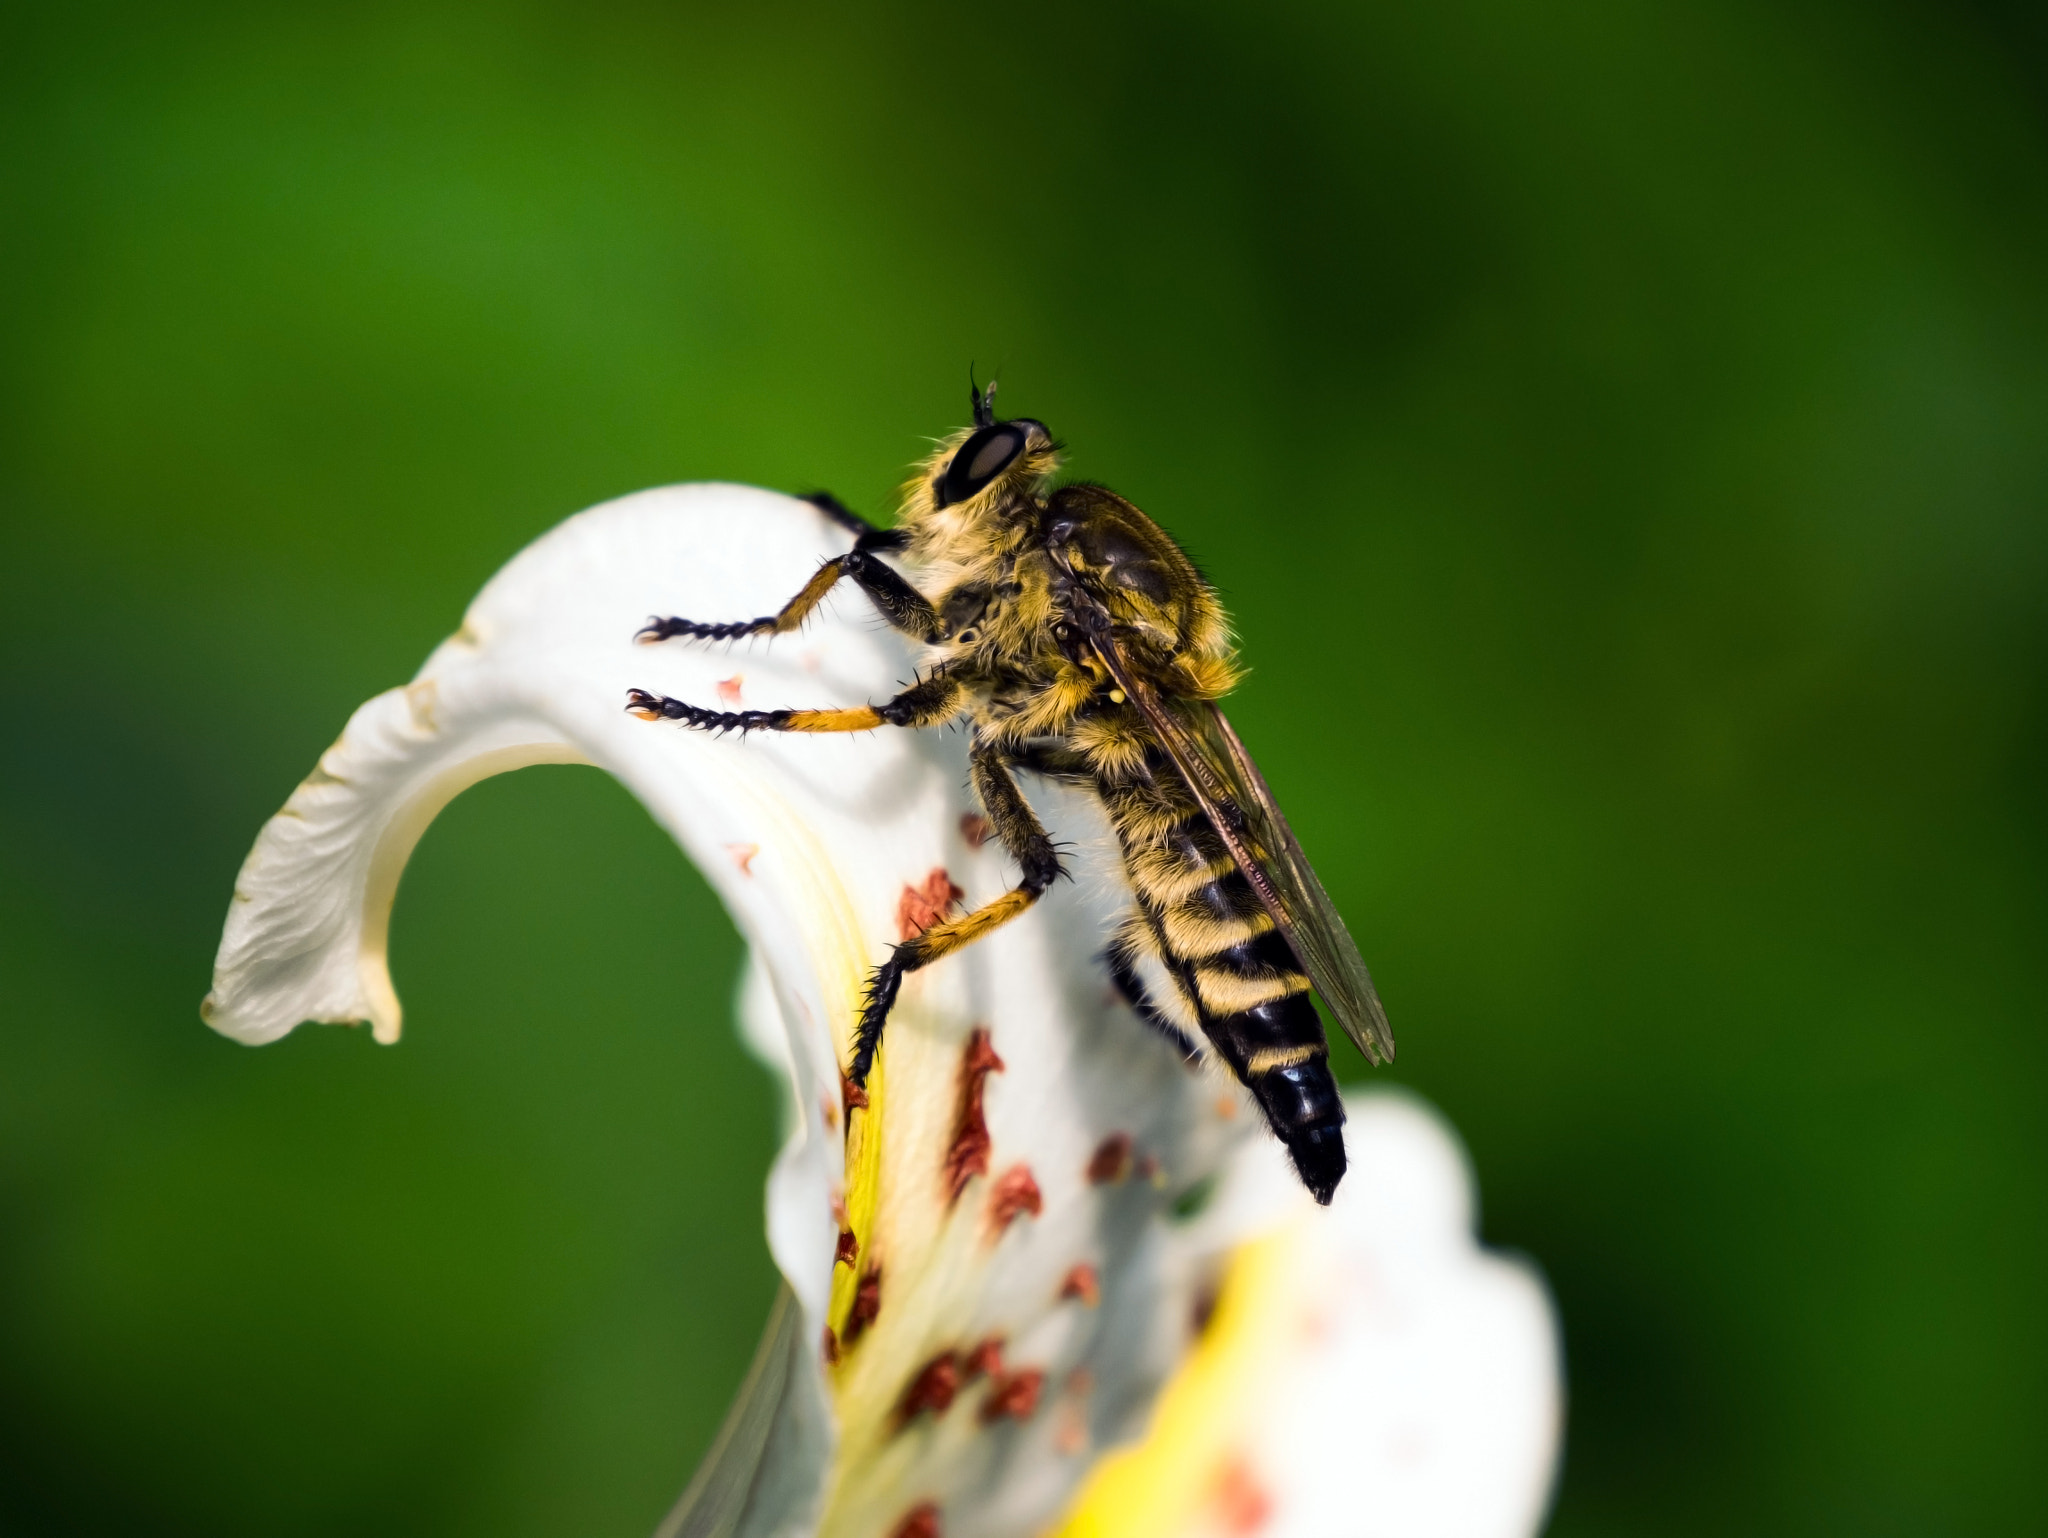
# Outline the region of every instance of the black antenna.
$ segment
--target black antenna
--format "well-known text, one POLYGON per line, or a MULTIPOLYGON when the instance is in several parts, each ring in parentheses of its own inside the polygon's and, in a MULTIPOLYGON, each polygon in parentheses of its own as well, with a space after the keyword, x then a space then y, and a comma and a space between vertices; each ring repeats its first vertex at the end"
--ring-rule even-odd
POLYGON ((975 381, 973 366, 970 364, 970 402, 974 425, 978 428, 994 425, 993 403, 997 388, 997 381, 992 379, 984 391, 975 381))

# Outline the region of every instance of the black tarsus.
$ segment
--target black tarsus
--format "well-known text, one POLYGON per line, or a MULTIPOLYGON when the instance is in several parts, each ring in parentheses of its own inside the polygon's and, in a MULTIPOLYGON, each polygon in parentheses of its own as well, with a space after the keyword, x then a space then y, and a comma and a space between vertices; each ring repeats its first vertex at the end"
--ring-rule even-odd
MULTIPOLYGON (((818 714, 789 708, 730 712, 712 710, 677 699, 634 688, 629 690, 626 711, 653 715, 707 731, 790 730, 795 716, 818 714)), ((936 724, 956 714, 961 684, 941 665, 890 699, 871 707, 880 719, 875 726, 918 727, 936 724)))
MULTIPOLYGON (((1012 777, 1005 753, 977 740, 971 751, 972 780, 999 840, 1020 866, 1020 878, 1005 898, 1022 891, 1033 902, 1053 883, 1067 874, 1054 843, 1038 821, 1012 777)), ((894 945, 888 959, 874 970, 868 981, 855 1034, 853 1055, 847 1078, 857 1086, 865 1084, 903 977, 945 954, 933 954, 924 934, 894 945)))
POLYGON ((725 712, 708 710, 683 701, 634 688, 629 690, 626 710, 633 712, 653 711, 664 719, 679 721, 688 726, 704 730, 745 732, 760 729, 777 730, 785 728, 794 712, 790 709, 725 712))
MULTIPOLYGON (((883 530, 857 539, 853 549, 822 564, 821 571, 833 571, 832 583, 844 576, 852 579, 893 627, 922 641, 933 642, 943 638, 944 625, 928 599, 873 552, 888 547, 899 531, 883 530)), ((634 638, 641 643, 655 643, 673 638, 731 640, 757 635, 788 633, 780 628, 789 605, 780 613, 745 621, 701 622, 677 617, 653 616, 634 638)), ((811 599, 811 608, 824 599, 823 591, 811 599)), ((789 602, 793 605, 805 596, 802 591, 789 602)), ((801 619, 789 628, 801 628, 801 619)))
POLYGON ((635 633, 635 640, 646 645, 676 638, 714 640, 733 640, 751 635, 773 633, 774 617, 745 621, 707 623, 693 621, 678 617, 650 616, 649 622, 635 633))

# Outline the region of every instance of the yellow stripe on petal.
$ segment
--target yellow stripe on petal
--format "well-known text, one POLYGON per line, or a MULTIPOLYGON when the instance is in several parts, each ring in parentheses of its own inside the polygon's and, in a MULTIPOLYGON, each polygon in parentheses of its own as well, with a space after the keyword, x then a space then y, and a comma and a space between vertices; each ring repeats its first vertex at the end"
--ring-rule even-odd
POLYGON ((1176 1538, 1216 1526, 1233 1527, 1217 1508, 1242 1499, 1231 1473, 1243 1465, 1237 1441, 1258 1412, 1261 1385, 1300 1336, 1305 1225, 1299 1223, 1233 1250, 1214 1312, 1202 1339, 1161 1391, 1147 1435, 1137 1445, 1103 1455, 1049 1538, 1176 1538))
POLYGON ((887 1054, 886 1043, 875 1059, 865 1087, 867 1107, 848 1110, 845 1204, 846 1231, 853 1233, 859 1251, 845 1264, 835 1264, 827 1319, 836 1338, 844 1341, 860 1278, 873 1240, 880 1197, 883 1119, 887 1054))

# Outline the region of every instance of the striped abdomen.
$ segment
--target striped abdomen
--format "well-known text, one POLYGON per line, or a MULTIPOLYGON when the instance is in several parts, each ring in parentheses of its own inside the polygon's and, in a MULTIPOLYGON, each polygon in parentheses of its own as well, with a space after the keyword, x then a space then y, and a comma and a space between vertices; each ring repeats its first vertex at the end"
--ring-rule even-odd
POLYGON ((1159 960, 1211 1044, 1253 1094, 1276 1135, 1285 1143, 1306 1186, 1326 1204, 1344 1172, 1343 1108, 1327 1062, 1328 1046, 1302 967, 1204 814, 1183 791, 1174 770, 1163 758, 1148 754, 1150 776, 1098 786, 1119 837, 1139 909, 1118 938, 1111 960, 1127 993, 1134 990, 1133 956, 1150 954, 1159 960))

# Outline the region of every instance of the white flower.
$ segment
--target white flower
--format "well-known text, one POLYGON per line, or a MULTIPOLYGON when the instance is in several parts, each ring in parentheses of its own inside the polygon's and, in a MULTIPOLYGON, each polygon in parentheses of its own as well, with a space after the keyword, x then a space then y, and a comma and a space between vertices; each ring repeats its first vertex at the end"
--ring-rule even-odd
POLYGON ((902 643, 850 603, 803 634, 741 649, 632 640, 650 614, 737 619, 774 610, 847 537, 806 503, 752 488, 701 484, 646 492, 584 512, 534 544, 497 575, 411 684, 368 701, 259 838, 237 881, 204 1018, 238 1041, 266 1043, 303 1021, 370 1022, 379 1041, 398 1039, 401 1011, 384 962, 387 918, 404 861, 432 816, 469 783, 531 762, 591 762, 623 780, 717 887, 752 951, 741 1008, 748 1041, 789 1083, 788 1138, 767 1183, 768 1243, 787 1284, 740 1402, 663 1533, 994 1538, 1041 1533, 1529 1533, 1539 1520, 1557 1440, 1557 1360, 1547 1302, 1528 1273, 1474 1248, 1460 1156, 1426 1112, 1383 1096, 1353 1103, 1352 1172, 1328 1214, 1310 1204, 1235 1085, 1193 1070, 1111 996, 1097 957, 1127 899, 1100 813, 1084 794, 1034 788, 1046 824, 1079 846, 1083 878, 977 946, 907 980, 864 1100, 839 1077, 867 969, 956 896, 993 897, 1009 880, 966 792, 964 738, 941 732, 721 739, 626 714, 628 688, 754 706, 859 704, 891 694, 914 670, 902 643))

